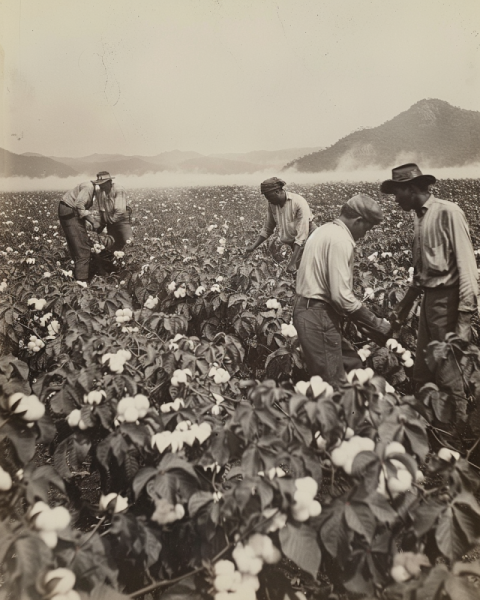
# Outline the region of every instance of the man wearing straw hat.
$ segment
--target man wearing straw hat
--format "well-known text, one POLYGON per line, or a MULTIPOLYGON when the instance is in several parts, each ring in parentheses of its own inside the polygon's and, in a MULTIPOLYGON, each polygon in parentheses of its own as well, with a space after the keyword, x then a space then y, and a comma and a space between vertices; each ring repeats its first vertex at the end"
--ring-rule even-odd
POLYGON ((414 224, 413 260, 414 273, 413 282, 402 300, 394 309, 392 316, 400 324, 407 319, 415 299, 423 292, 420 315, 416 357, 413 372, 413 378, 419 387, 431 380, 456 398, 456 423, 466 422, 466 402, 462 375, 453 356, 446 358, 441 368, 431 371, 426 360, 427 345, 433 341, 443 341, 447 333, 453 332, 466 341, 471 341, 471 317, 477 311, 478 277, 477 267, 467 222, 463 211, 454 203, 436 198, 430 191, 430 186, 436 182, 435 176, 423 174, 415 163, 409 163, 392 169, 392 179, 382 182, 381 193, 394 195, 397 203, 404 211, 415 211, 414 224))
POLYGON ((113 183, 114 178, 106 171, 102 171, 97 174, 97 179, 91 183, 100 187, 96 194, 98 207, 100 215, 100 221, 96 228, 97 233, 101 233, 107 227, 107 235, 104 242, 105 248, 104 254, 112 254, 116 251, 121 251, 132 237, 131 216, 131 210, 127 203, 126 192, 124 188, 113 183))
POLYGON ((287 268, 287 272, 295 272, 299 266, 305 242, 312 231, 318 228, 313 221, 313 216, 307 201, 301 196, 284 190, 285 181, 273 176, 261 183, 261 192, 268 202, 267 214, 264 226, 255 243, 246 248, 247 253, 252 252, 271 236, 277 226, 280 239, 284 244, 289 245, 293 252, 287 268))

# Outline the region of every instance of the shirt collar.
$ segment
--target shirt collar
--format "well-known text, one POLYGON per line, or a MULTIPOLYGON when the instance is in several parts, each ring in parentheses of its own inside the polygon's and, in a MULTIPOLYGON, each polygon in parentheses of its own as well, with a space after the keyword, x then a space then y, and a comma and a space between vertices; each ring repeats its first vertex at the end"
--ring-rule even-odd
POLYGON ((430 196, 420 209, 417 211, 415 211, 418 217, 418 218, 422 218, 425 214, 430 206, 432 205, 435 200, 435 198, 432 193, 430 196))
POLYGON ((352 241, 354 246, 356 246, 355 240, 354 239, 350 230, 344 222, 340 219, 335 219, 333 222, 334 224, 339 226, 343 228, 348 234, 350 237, 352 241))

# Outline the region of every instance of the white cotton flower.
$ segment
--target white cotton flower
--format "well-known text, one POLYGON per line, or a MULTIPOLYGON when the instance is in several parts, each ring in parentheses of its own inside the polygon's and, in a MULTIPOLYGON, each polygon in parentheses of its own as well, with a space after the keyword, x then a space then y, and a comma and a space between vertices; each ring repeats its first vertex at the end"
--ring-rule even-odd
POLYGON ((11 475, 1 467, 0 468, 0 492, 9 491, 11 488, 13 483, 11 475))
POLYGON ((282 323, 281 330, 282 336, 283 334, 286 338, 287 337, 293 338, 297 336, 297 332, 296 329, 293 324, 290 324, 282 323))
POLYGON ((225 247, 223 246, 218 246, 216 250, 218 254, 223 255, 225 251, 225 247))
POLYGON ((50 336, 54 336, 59 333, 60 329, 60 324, 55 318, 48 326, 48 332, 50 336))
POLYGON ((27 302, 27 306, 33 307, 32 308, 32 310, 43 310, 47 302, 45 299, 30 298, 27 302))
POLYGON ((365 289, 364 296, 364 300, 373 300, 375 296, 375 292, 372 287, 368 287, 365 289))
POLYGON ((221 290, 220 286, 217 284, 213 284, 211 288, 209 289, 213 292, 220 292, 221 290))
POLYGON ((39 322, 42 327, 45 327, 47 323, 53 316, 53 314, 49 312, 49 313, 44 314, 41 318, 40 316, 39 322))
POLYGON ((276 309, 274 310, 281 308, 281 304, 279 303, 277 299, 273 298, 271 299, 269 299, 266 303, 266 307, 269 309, 276 309))
POLYGON ((45 405, 40 401, 36 395, 26 395, 20 392, 17 392, 9 396, 8 405, 9 409, 11 409, 14 414, 18 414, 21 419, 28 422, 32 422, 37 421, 43 417, 45 413, 45 405))
POLYGON ((78 426, 81 419, 81 412, 79 409, 75 409, 71 411, 67 417, 67 422, 69 426, 73 428, 78 426))
POLYGON ((64 596, 68 598, 67 594, 68 594, 72 591, 75 584, 76 578, 75 574, 70 569, 64 568, 58 568, 47 572, 44 578, 44 582, 45 586, 52 581, 54 582, 53 586, 48 586, 50 598, 56 598, 64 596))
POLYGON ((123 309, 118 309, 115 314, 116 314, 116 319, 117 323, 122 323, 127 322, 131 320, 133 316, 131 309, 127 308, 123 309))
POLYGON ((114 492, 106 495, 102 494, 99 501, 99 509, 102 511, 107 511, 111 502, 113 503, 113 512, 118 513, 124 511, 128 506, 128 499, 125 498, 114 492))
POLYGON ((205 291, 205 287, 201 285, 199 286, 198 286, 195 292, 196 297, 197 296, 201 296, 205 291))
POLYGON ((125 255, 126 254, 122 251, 114 251, 114 257, 117 258, 123 258, 125 255))
POLYGON ((186 291, 185 287, 181 286, 176 290, 174 292, 174 296, 177 298, 182 298, 186 296, 186 291))
POLYGON ((173 280, 167 287, 168 290, 170 291, 174 291, 176 288, 176 284, 173 280))
POLYGON ((187 376, 188 376, 192 377, 192 373, 190 369, 186 368, 188 369, 179 369, 175 370, 171 379, 171 384, 176 387, 180 384, 183 383, 183 384, 187 383, 187 376))
POLYGON ((36 263, 35 258, 28 257, 30 258, 26 258, 25 263, 26 261, 26 264, 32 265, 36 263))
POLYGON ((84 395, 84 403, 92 405, 97 405, 101 403, 104 397, 105 399, 106 395, 106 392, 102 390, 92 390, 86 395, 84 395))
POLYGON ((149 309, 152 309, 156 307, 158 303, 158 298, 154 298, 154 297, 150 295, 147 299, 144 304, 144 308, 145 307, 149 309))
POLYGON ((44 272, 43 277, 45 278, 49 278, 51 277, 51 273, 49 272, 44 272))
POLYGON ((438 457, 442 460, 448 462, 453 462, 457 461, 460 457, 460 453, 454 450, 444 447, 438 451, 438 457))

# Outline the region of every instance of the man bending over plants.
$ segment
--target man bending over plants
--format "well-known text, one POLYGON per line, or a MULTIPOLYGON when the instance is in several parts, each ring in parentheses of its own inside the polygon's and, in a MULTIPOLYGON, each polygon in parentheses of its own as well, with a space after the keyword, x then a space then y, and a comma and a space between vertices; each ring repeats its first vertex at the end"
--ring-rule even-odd
POLYGON ((361 331, 377 343, 385 344, 392 327, 388 321, 377 317, 353 295, 353 266, 355 242, 365 236, 367 232, 384 219, 379 204, 367 195, 359 194, 351 198, 342 206, 340 216, 332 222, 325 224, 314 231, 307 241, 297 276, 293 320, 304 355, 310 377, 318 375, 333 385, 341 384, 345 379, 345 372, 355 368, 362 368, 362 362, 355 349, 342 335, 343 319, 347 317, 354 321, 361 331))
POLYGON ((113 183, 113 177, 106 171, 102 171, 97 174, 97 179, 91 183, 98 185, 100 189, 97 193, 97 199, 100 216, 100 221, 96 228, 97 233, 101 233, 107 227, 107 235, 104 243, 105 247, 104 254, 112 254, 116 251, 121 251, 132 236, 131 217, 131 209, 127 204, 126 192, 124 188, 113 183))
POLYGON ((313 216, 307 201, 301 196, 284 190, 285 182, 277 177, 272 177, 261 183, 261 192, 268 201, 267 215, 264 226, 255 243, 246 248, 246 253, 251 253, 272 235, 276 227, 278 228, 279 236, 282 243, 289 245, 293 252, 286 270, 291 273, 295 272, 299 266, 303 250, 304 244, 308 237, 317 227, 313 221, 313 216))
POLYGON ((454 203, 436 198, 430 191, 430 186, 437 182, 433 175, 423 175, 416 164, 410 163, 392 169, 392 179, 383 182, 380 189, 383 194, 393 194, 398 205, 405 211, 415 210, 413 253, 413 264, 414 270, 413 283, 402 300, 394 309, 392 317, 401 324, 407 319, 415 299, 423 292, 420 315, 416 357, 413 369, 413 378, 418 387, 430 381, 435 382, 439 387, 456 397, 456 423, 465 423, 467 406, 462 375, 454 356, 450 354, 435 372, 431 371, 426 360, 426 348, 431 341, 443 341, 447 333, 453 332, 466 341, 471 341, 471 318, 477 310, 478 280, 478 271, 467 222, 463 211, 454 203))

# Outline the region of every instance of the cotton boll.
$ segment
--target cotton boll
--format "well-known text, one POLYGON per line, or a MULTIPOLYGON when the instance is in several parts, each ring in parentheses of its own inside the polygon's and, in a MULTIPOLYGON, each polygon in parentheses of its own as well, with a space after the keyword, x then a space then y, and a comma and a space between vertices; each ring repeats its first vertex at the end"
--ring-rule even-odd
POLYGON ((399 566, 395 566, 391 569, 390 573, 395 582, 400 583, 407 581, 411 578, 411 576, 405 568, 404 566, 400 565, 399 566))
POLYGON ((404 453, 406 452, 405 447, 401 443, 394 441, 387 445, 385 451, 385 455, 386 457, 392 454, 397 453, 404 453))

